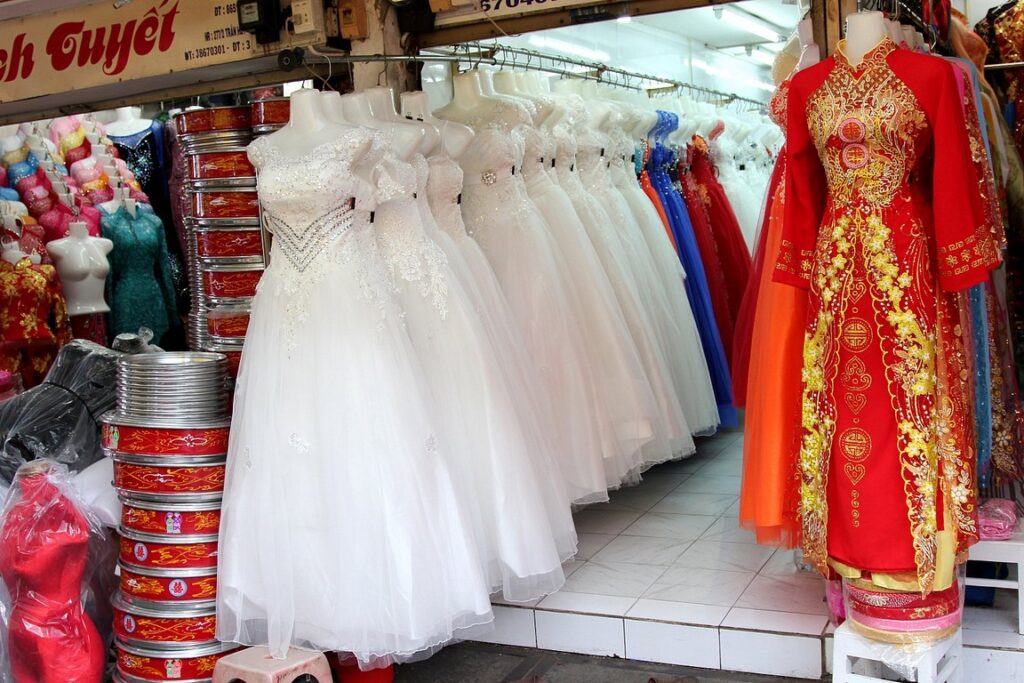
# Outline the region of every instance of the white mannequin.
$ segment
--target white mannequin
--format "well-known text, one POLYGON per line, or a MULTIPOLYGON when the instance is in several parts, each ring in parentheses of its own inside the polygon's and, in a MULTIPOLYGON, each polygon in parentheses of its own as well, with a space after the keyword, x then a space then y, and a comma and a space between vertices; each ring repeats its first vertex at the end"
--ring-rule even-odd
POLYGON ((394 155, 402 161, 408 161, 419 149, 423 142, 424 130, 417 126, 399 126, 376 118, 373 114, 369 100, 364 93, 351 93, 340 96, 344 118, 352 124, 361 125, 378 130, 391 132, 391 148, 394 155))
POLYGON ((452 121, 447 121, 435 118, 429 111, 429 99, 427 93, 421 91, 405 92, 400 95, 402 116, 433 125, 439 132, 441 140, 441 150, 448 156, 454 159, 458 159, 470 145, 475 135, 474 131, 468 126, 452 121))
POLYGON ((812 20, 808 18, 803 20, 799 23, 797 28, 798 36, 801 48, 801 53, 797 68, 798 71, 818 63, 821 57, 820 49, 814 41, 812 20))
POLYGON ((914 33, 916 42, 916 47, 920 49, 927 49, 928 45, 923 33, 915 29, 914 33))
POLYGON ((150 128, 152 121, 148 119, 141 118, 141 108, 137 107, 120 107, 115 110, 117 116, 116 120, 106 125, 107 136, 124 137, 139 133, 150 128))
POLYGON ((882 12, 872 11, 868 12, 852 13, 846 17, 846 40, 843 52, 850 64, 855 66, 860 64, 866 54, 879 44, 882 40, 888 36, 888 31, 882 12))
POLYGON ((436 126, 422 121, 410 120, 400 115, 395 108, 394 90, 389 87, 376 87, 365 90, 365 94, 370 104, 370 108, 374 118, 391 124, 397 127, 404 126, 415 127, 421 131, 422 141, 419 152, 425 156, 429 156, 437 149, 441 142, 441 136, 436 126))
POLYGON ((898 45, 904 41, 901 25, 896 21, 886 18, 885 21, 890 39, 898 45))
POLYGON ((48 243, 47 250, 52 257, 66 297, 70 316, 104 313, 110 310, 104 298, 105 282, 110 269, 107 255, 113 250, 113 242, 107 239, 89 236, 86 223, 79 221, 70 223, 68 236, 48 243))
POLYGON ((1 258, 11 264, 16 264, 27 256, 33 265, 38 265, 40 262, 40 257, 36 254, 29 255, 22 251, 17 241, 4 238, 1 246, 2 250, 1 258))
POLYGON ((462 74, 456 75, 453 80, 454 97, 450 103, 434 112, 437 117, 462 123, 468 124, 477 119, 482 120, 490 119, 494 111, 500 103, 495 99, 484 94, 480 80, 480 71, 473 70, 462 74))
POLYGON ((913 49, 917 48, 916 34, 913 28, 909 26, 901 26, 901 35, 908 48, 913 49))
POLYGON ((320 91, 321 104, 328 119, 335 123, 345 125, 353 125, 345 116, 344 109, 340 93, 332 90, 320 91))
MULTIPOLYGON (((294 158, 307 156, 323 144, 339 138, 349 131, 351 127, 331 121, 324 110, 319 92, 313 89, 304 89, 296 90, 290 97, 290 118, 288 124, 266 137, 273 146, 287 157, 294 158)), ((371 144, 368 138, 356 156, 361 156, 371 144)))
POLYGON ((501 94, 513 97, 518 101, 526 103, 527 107, 533 111, 533 119, 536 126, 549 129, 559 124, 567 115, 566 107, 558 106, 551 98, 532 93, 521 85, 523 80, 519 77, 523 75, 507 71, 501 71, 493 75, 493 83, 496 90, 501 94))

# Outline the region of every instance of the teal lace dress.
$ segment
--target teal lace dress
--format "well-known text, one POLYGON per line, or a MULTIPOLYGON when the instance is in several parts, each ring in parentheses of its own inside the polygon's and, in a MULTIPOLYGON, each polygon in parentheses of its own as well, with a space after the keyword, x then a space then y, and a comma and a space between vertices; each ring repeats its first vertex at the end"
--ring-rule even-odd
POLYGON ((134 219, 124 207, 102 218, 102 236, 114 242, 114 248, 109 257, 111 269, 107 282, 107 299, 111 307, 110 320, 110 332, 112 336, 123 333, 136 333, 142 326, 153 330, 155 340, 159 340, 171 328, 178 324, 176 305, 164 228, 161 219, 149 211, 139 210, 134 219))

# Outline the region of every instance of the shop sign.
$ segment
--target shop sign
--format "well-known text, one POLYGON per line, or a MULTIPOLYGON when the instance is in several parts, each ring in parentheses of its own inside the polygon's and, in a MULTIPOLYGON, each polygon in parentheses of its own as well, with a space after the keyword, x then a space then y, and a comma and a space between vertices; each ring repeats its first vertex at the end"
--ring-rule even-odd
POLYGON ((470 23, 485 22, 492 19, 515 17, 538 12, 550 12, 587 5, 600 5, 605 3, 592 0, 475 0, 474 6, 445 12, 439 13, 436 19, 435 26, 440 27, 470 23))
POLYGON ((238 29, 235 1, 175 0, 135 0, 115 9, 110 0, 55 12, 25 16, 0 22, 0 102, 7 102, 236 61, 264 55, 265 51, 251 35, 238 29))

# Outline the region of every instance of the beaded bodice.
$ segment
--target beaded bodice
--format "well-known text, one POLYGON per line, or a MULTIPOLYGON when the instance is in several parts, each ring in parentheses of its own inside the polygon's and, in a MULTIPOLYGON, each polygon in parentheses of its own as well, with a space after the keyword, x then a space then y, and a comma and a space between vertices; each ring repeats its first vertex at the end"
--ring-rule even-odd
POLYGON ((459 164, 449 156, 436 156, 429 159, 429 172, 426 188, 426 194, 431 210, 441 229, 457 239, 466 236, 465 226, 461 211, 461 195, 463 184, 463 171, 459 164))

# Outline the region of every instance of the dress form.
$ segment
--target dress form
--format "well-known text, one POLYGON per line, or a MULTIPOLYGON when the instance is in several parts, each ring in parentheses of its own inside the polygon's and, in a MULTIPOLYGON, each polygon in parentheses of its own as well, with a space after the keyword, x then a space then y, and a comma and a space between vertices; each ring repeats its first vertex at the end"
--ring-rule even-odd
MULTIPOLYGON (((287 156, 292 158, 309 154, 317 149, 320 145, 336 140, 351 131, 351 127, 332 122, 324 110, 319 92, 313 89, 299 89, 290 96, 290 116, 288 124, 265 138, 287 156)), ((362 156, 370 144, 368 140, 362 142, 363 148, 356 156, 362 156)))
POLYGON ((810 17, 799 22, 797 30, 801 49, 800 59, 795 69, 800 70, 819 62, 821 58, 820 49, 818 45, 814 42, 813 27, 810 17))
POLYGON ((328 119, 336 124, 349 125, 353 125, 345 116, 343 103, 341 99, 341 94, 336 91, 322 91, 320 94, 321 104, 328 119))
POLYGON ((475 135, 474 131, 469 126, 453 121, 447 121, 435 118, 430 111, 428 94, 422 91, 403 92, 400 97, 401 101, 402 116, 427 123, 437 128, 441 138, 441 148, 446 155, 457 160, 465 151, 471 143, 475 135))
POLYGON ((917 44, 916 35, 914 29, 909 26, 901 26, 900 27, 902 42, 904 42, 909 49, 917 49, 917 44))
POLYGON ((888 30, 882 12, 871 11, 867 12, 852 13, 846 17, 846 38, 843 50, 844 54, 851 65, 859 65, 865 55, 885 38, 888 37, 888 30))
POLYGON ((349 93, 340 97, 345 118, 351 123, 390 133, 391 149, 393 154, 398 158, 407 162, 419 149, 423 142, 424 130, 414 126, 401 126, 381 120, 375 117, 371 108, 370 102, 365 93, 349 93))
POLYGON ((533 93, 523 87, 521 77, 525 75, 503 71, 495 74, 493 78, 495 88, 499 93, 514 97, 518 101, 527 103, 528 107, 536 111, 533 117, 535 126, 549 129, 559 124, 565 117, 567 113, 564 107, 559 106, 551 99, 533 93))
POLYGON ((411 121, 401 116, 396 109, 393 89, 389 87, 374 87, 365 91, 374 118, 391 124, 397 127, 412 127, 418 129, 421 133, 421 143, 419 152, 427 156, 434 152, 440 143, 440 135, 436 127, 431 124, 420 121, 411 121))
POLYGON ((107 136, 124 137, 137 134, 150 128, 153 122, 149 119, 141 118, 141 107, 119 107, 115 110, 117 116, 116 120, 106 125, 107 136))
POLYGON ((453 89, 454 95, 451 103, 433 112, 437 117, 466 124, 471 124, 476 120, 485 120, 489 119, 500 103, 497 99, 485 95, 482 89, 479 71, 473 70, 455 76, 453 80, 453 89))
POLYGON ((48 242, 47 249, 53 259, 67 301, 69 316, 110 312, 104 297, 106 280, 110 267, 107 256, 113 249, 112 241, 104 238, 90 237, 86 222, 76 221, 70 224, 68 237, 48 242))

